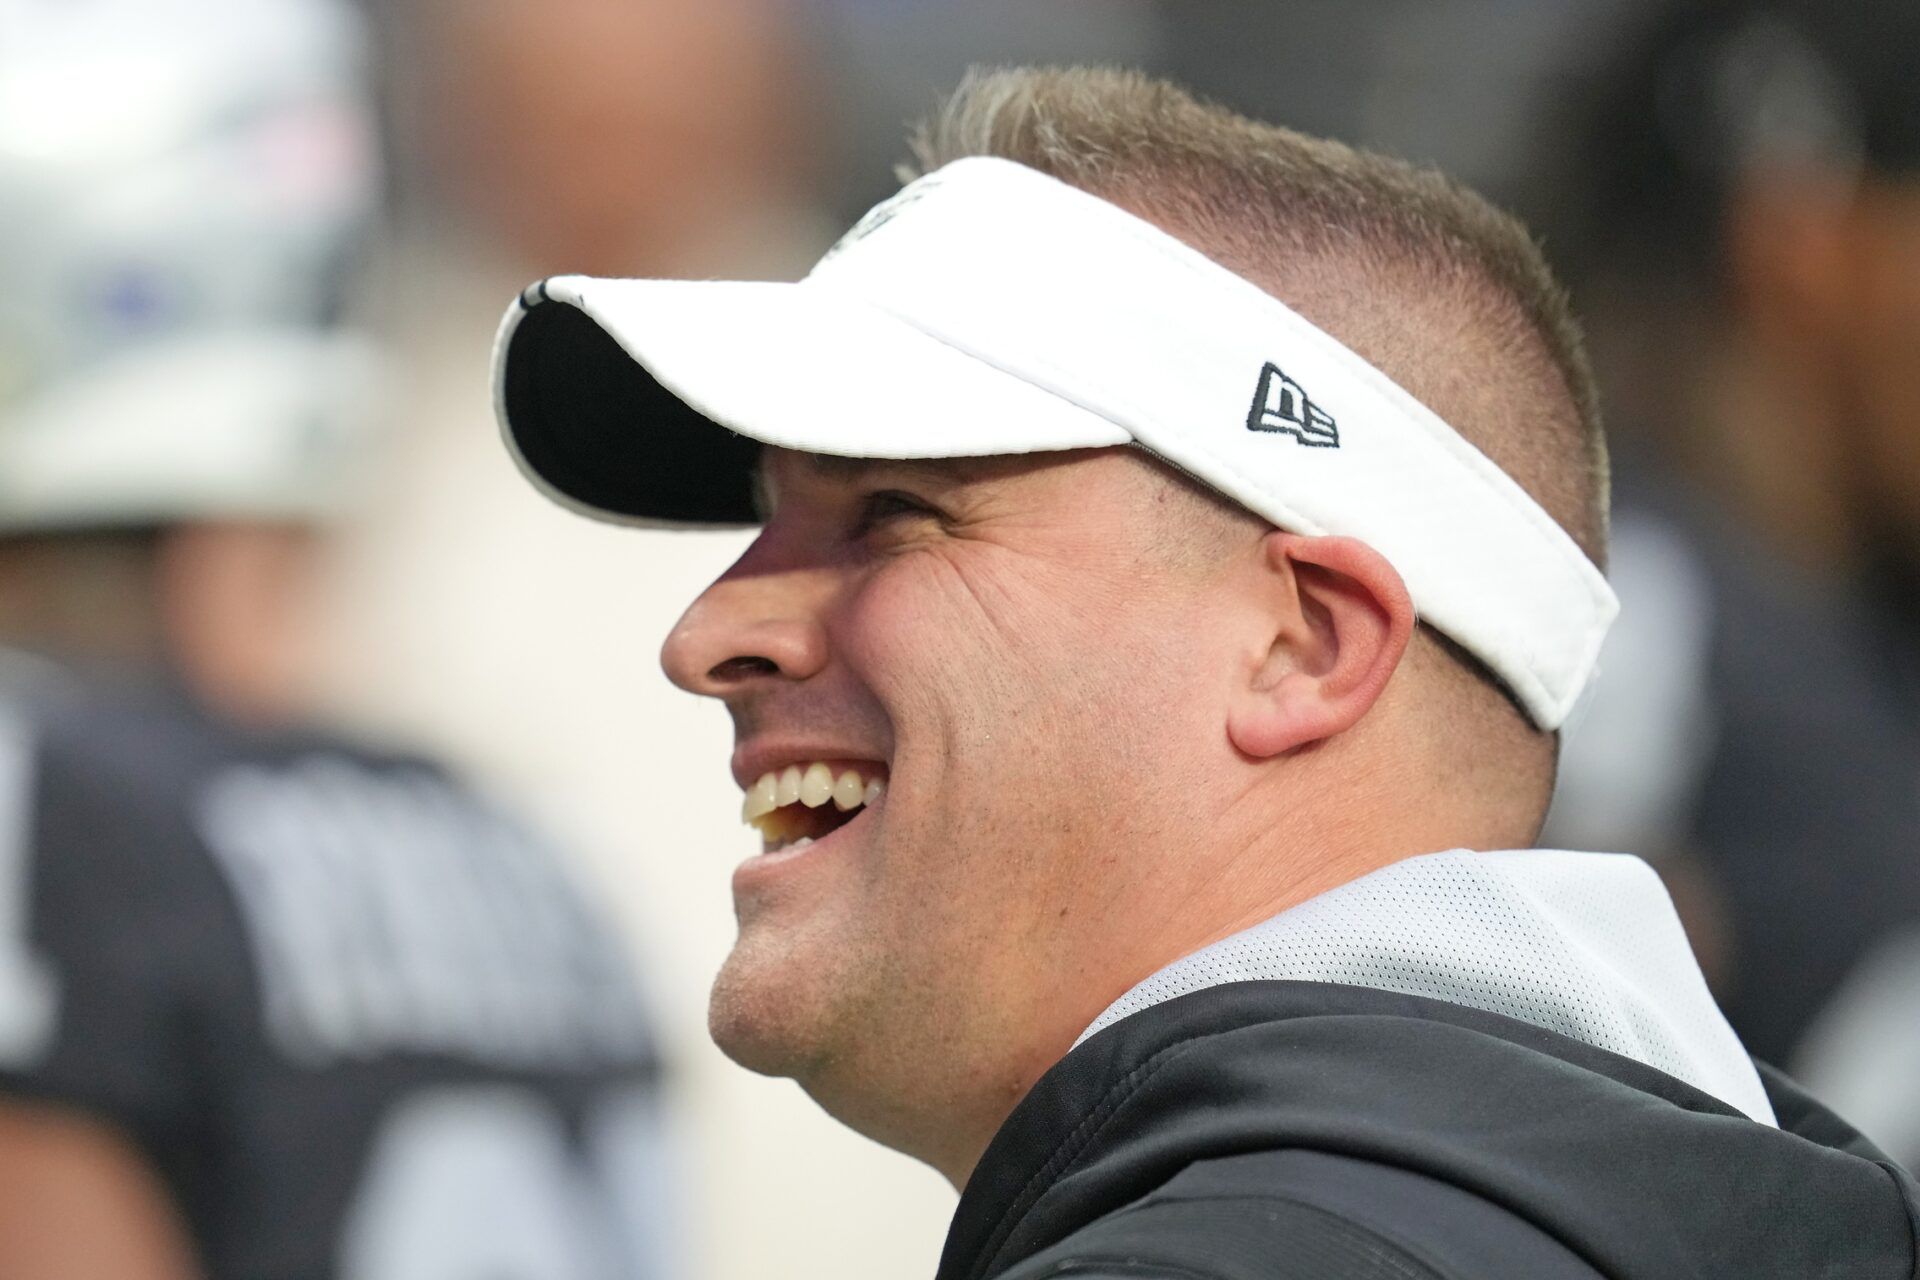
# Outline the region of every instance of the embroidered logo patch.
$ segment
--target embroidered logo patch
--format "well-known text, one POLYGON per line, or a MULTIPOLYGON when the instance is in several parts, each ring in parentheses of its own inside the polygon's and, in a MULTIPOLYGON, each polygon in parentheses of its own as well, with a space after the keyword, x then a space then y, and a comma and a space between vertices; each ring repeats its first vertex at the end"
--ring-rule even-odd
POLYGON ((1263 366, 1246 424, 1249 430, 1289 434, 1303 445, 1314 447, 1339 447, 1339 435, 1334 419, 1308 398, 1302 387, 1270 361, 1263 366))

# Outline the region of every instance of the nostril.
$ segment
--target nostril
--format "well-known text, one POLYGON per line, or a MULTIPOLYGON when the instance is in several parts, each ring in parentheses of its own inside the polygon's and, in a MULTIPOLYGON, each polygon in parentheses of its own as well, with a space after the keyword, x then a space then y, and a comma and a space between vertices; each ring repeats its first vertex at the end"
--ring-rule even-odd
POLYGON ((716 682, 729 683, 752 677, 779 674, 780 668, 773 660, 758 656, 740 656, 727 659, 711 668, 708 673, 708 678, 716 682))

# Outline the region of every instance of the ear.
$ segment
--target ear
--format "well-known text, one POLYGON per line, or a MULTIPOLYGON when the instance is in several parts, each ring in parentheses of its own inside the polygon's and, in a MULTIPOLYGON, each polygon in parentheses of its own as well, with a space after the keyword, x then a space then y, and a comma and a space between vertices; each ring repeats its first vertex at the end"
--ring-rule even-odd
POLYGON ((1261 568, 1268 644, 1233 697, 1228 726, 1230 741, 1247 756, 1266 759, 1338 735, 1358 723, 1375 704, 1404 655, 1414 624, 1414 610, 1403 581, 1386 559, 1365 543, 1347 537, 1311 537, 1276 531, 1263 539, 1261 568))

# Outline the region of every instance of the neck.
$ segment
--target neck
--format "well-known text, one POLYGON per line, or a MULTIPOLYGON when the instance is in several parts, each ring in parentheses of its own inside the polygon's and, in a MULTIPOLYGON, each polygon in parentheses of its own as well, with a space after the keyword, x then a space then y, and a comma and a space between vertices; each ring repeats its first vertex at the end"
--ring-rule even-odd
POLYGON ((1137 878, 1105 904, 1076 906, 1049 954, 1027 967, 1040 983, 994 997, 990 1024, 969 1027, 963 1043, 939 1050, 943 1072, 933 1090, 923 1062, 904 1075, 912 1105, 888 1116, 873 1113, 874 1094, 850 1087, 829 1098, 809 1084, 809 1090, 827 1109, 866 1135, 927 1162, 962 1189, 995 1133, 1039 1078, 1060 1060, 1099 1015, 1142 981, 1174 962, 1353 880, 1409 857, 1465 844, 1413 829, 1404 815, 1420 808, 1388 794, 1389 773, 1378 771, 1374 785, 1331 749, 1312 761, 1294 760, 1286 778, 1269 769, 1250 770, 1262 780, 1237 795, 1213 795, 1197 803, 1151 843, 1154 874, 1137 878), (1005 1046, 1002 1052, 978 1057, 982 1045, 1005 1046), (1311 806, 1290 798, 1316 796, 1311 806))

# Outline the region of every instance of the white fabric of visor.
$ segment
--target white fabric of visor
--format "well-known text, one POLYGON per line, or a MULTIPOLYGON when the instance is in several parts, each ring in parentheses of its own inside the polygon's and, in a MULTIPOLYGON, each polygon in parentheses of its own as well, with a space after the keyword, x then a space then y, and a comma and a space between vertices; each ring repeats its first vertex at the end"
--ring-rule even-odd
MULTIPOLYGON (((1562 529, 1498 467, 1383 373, 1273 297, 1158 228, 1090 194, 1010 161, 971 157, 923 177, 868 213, 799 285, 553 278, 544 296, 585 310, 667 389, 714 422, 774 446, 842 456, 928 458, 1051 451, 1135 442, 1290 532, 1352 536, 1373 546, 1399 571, 1422 618, 1481 659, 1507 683, 1541 728, 1558 729, 1580 696, 1617 603, 1604 578, 1562 529)), ((495 361, 496 395, 503 384, 505 351, 522 310, 516 303, 503 323, 495 361)))

